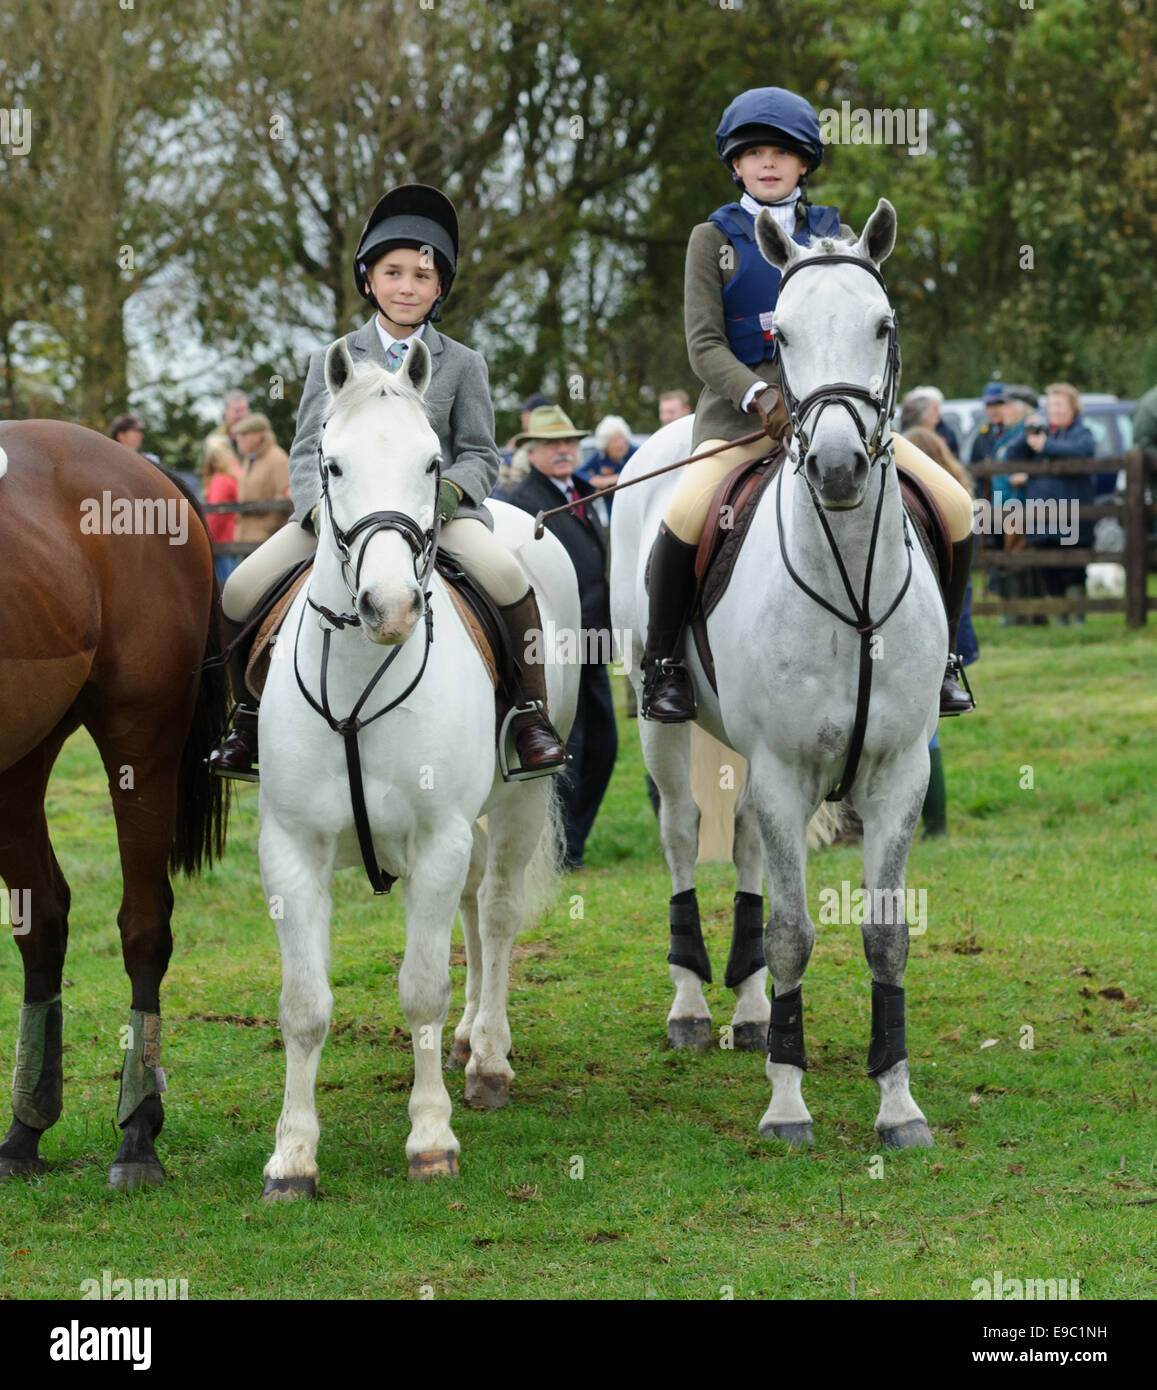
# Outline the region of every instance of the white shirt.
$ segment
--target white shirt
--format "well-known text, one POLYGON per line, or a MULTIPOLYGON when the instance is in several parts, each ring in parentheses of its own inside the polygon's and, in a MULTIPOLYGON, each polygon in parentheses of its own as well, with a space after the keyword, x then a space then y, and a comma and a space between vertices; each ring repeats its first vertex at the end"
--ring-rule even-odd
POLYGON ((422 336, 425 323, 419 325, 417 329, 406 338, 396 339, 384 328, 379 314, 375 313, 374 322, 385 354, 392 348, 405 346, 407 350, 413 340, 422 336))

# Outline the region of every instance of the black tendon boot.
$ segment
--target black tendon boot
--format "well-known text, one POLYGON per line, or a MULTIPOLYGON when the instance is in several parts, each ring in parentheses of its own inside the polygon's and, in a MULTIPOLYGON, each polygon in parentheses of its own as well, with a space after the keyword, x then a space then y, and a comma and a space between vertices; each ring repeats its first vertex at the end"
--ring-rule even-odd
POLYGON ((975 706, 962 665, 956 653, 957 634, 970 574, 975 538, 970 534, 966 539, 952 543, 952 571, 945 598, 948 623, 948 637, 949 649, 947 667, 940 694, 940 713, 942 717, 957 715, 970 712, 975 706))
POLYGON ((680 657, 684 626, 696 587, 694 568, 697 545, 683 542, 662 522, 651 559, 648 631, 643 660, 644 685, 641 712, 643 717, 658 722, 684 722, 695 718, 697 709, 690 676, 680 657))
POLYGON ((497 607, 505 623, 527 702, 535 708, 515 714, 512 726, 519 767, 511 771, 513 775, 536 776, 560 771, 568 765, 568 756, 562 740, 550 721, 547 709, 547 693, 544 664, 529 662, 526 658, 527 643, 537 634, 541 640, 542 622, 533 587, 515 604, 497 607))
MULTIPOLYGON (((259 701, 252 696, 245 683, 245 671, 251 647, 251 640, 244 640, 229 653, 229 668, 235 703, 230 728, 219 744, 208 755, 210 770, 221 776, 256 782, 260 779, 254 767, 258 752, 258 717, 259 701)), ((226 641, 232 642, 248 622, 238 623, 224 617, 226 641)))

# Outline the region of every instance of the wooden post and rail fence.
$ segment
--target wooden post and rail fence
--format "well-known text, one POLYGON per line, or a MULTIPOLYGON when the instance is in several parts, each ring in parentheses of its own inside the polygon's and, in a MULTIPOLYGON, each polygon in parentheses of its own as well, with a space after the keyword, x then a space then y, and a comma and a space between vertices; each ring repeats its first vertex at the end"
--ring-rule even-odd
POLYGON ((1147 595, 1147 575, 1157 567, 1157 540, 1152 527, 1157 508, 1145 499, 1148 478, 1157 478, 1157 454, 1134 449, 1122 457, 1085 459, 1045 457, 1013 462, 988 460, 968 466, 974 479, 1023 473, 1031 477, 1079 477, 1124 469, 1125 487, 1122 499, 1094 504, 1073 504, 1074 521, 1083 524, 1108 516, 1119 520, 1125 535, 1124 551, 1100 551, 1087 547, 1065 545, 1043 548, 1030 545, 1014 550, 986 548, 977 551, 973 569, 1031 570, 1052 567, 1082 567, 1095 562, 1119 563, 1125 569, 1125 598, 1068 598, 1044 597, 975 601, 972 606, 973 615, 1009 614, 1030 616, 1059 614, 1124 613, 1127 628, 1146 625, 1148 608, 1157 606, 1147 595))

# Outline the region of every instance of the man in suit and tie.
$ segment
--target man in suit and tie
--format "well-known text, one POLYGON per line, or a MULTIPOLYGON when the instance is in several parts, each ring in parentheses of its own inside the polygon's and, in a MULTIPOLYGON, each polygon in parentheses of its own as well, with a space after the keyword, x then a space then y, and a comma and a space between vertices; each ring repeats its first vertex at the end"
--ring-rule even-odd
MULTIPOLYGON (((560 781, 566 834, 568 868, 582 868, 584 847, 610 779, 617 753, 617 730, 609 678, 604 661, 597 658, 610 652, 609 587, 607 577, 607 533, 598 510, 603 504, 587 502, 571 511, 547 519, 545 524, 560 540, 574 563, 579 583, 582 629, 575 643, 582 665, 576 720, 567 742, 573 765, 560 781)), ((508 495, 508 502, 534 514, 580 498, 590 498, 596 490, 573 473, 579 462, 577 440, 582 436, 559 405, 534 408, 526 430, 514 442, 526 444, 531 465, 529 475, 508 495)))
MULTIPOLYGON (((400 368, 412 343, 420 337, 431 356, 431 377, 422 401, 441 445, 443 464, 437 510, 442 522, 440 548, 455 558, 488 593, 502 614, 519 668, 527 704, 512 723, 517 759, 516 776, 560 773, 567 765, 567 752, 548 717, 544 668, 525 659, 529 634, 542 631, 535 594, 515 557, 493 536, 493 519, 482 505, 496 482, 499 464, 486 363, 481 355, 433 328, 455 279, 459 248, 458 222, 452 202, 437 188, 405 184, 382 197, 367 220, 354 257, 354 281, 361 295, 377 312, 345 339, 355 366, 368 362, 393 372, 400 368)), ((249 620, 259 600, 281 574, 315 553, 321 488, 318 451, 330 395, 324 378, 328 345, 311 356, 289 460, 290 486, 295 508, 292 520, 234 570, 222 594, 222 607, 233 638, 249 620)), ((231 731, 209 758, 220 775, 256 780, 253 765, 257 749, 257 702, 245 691, 245 650, 241 648, 230 663, 237 706, 231 731)))

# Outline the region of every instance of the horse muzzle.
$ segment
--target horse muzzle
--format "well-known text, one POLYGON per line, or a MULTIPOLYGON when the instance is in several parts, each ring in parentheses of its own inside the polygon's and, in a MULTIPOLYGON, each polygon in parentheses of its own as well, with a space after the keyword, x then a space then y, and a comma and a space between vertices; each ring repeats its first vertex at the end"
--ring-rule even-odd
POLYGON ((830 510, 853 510, 863 503, 870 474, 870 466, 866 452, 859 449, 847 452, 846 458, 833 458, 829 452, 822 460, 814 448, 805 457, 805 475, 824 508, 830 510))
POLYGON ((387 596, 367 586, 360 591, 357 600, 357 611, 364 632, 370 640, 380 645, 399 645, 408 640, 424 611, 423 597, 420 588, 415 584, 406 587, 401 593, 387 596))

